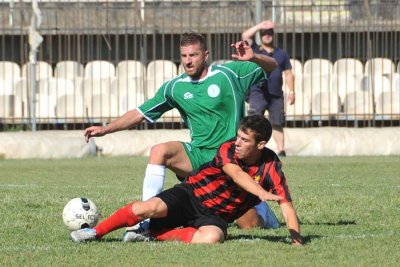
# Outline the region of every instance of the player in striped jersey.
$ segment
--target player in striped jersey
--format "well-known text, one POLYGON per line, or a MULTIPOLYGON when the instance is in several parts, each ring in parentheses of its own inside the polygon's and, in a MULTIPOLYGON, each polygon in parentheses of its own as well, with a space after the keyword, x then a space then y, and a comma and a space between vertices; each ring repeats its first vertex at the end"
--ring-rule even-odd
POLYGON ((77 242, 99 239, 106 234, 119 228, 135 224, 147 218, 152 218, 150 228, 152 237, 160 241, 175 240, 190 243, 217 243, 226 240, 228 224, 238 218, 260 202, 269 200, 278 201, 291 236, 293 245, 302 245, 302 241, 296 211, 293 206, 287 182, 278 157, 273 151, 265 147, 271 136, 272 128, 268 120, 262 116, 256 115, 246 117, 242 119, 236 138, 227 141, 222 144, 213 160, 192 173, 181 184, 169 189, 146 201, 131 203, 117 211, 111 216, 93 228, 75 231, 71 233, 72 239, 77 242))
MULTIPOLYGON (((220 144, 235 136, 240 120, 244 115, 244 103, 247 92, 251 86, 264 80, 277 64, 274 59, 265 55, 255 54, 249 45, 245 42, 238 42, 232 45, 235 52, 232 56, 236 61, 221 65, 207 65, 209 53, 204 37, 196 33, 187 33, 182 36, 180 46, 181 62, 186 72, 163 84, 154 97, 135 109, 128 112, 116 120, 105 126, 93 126, 86 129, 84 133, 87 142, 92 137, 96 137, 131 128, 145 120, 149 122, 154 122, 170 109, 177 108, 190 131, 191 139, 190 143, 174 141, 154 145, 151 149, 143 183, 143 191, 142 200, 146 200, 154 196, 162 190, 166 174, 167 167, 181 177, 185 177, 192 171, 213 158, 220 144)), ((239 226, 246 227, 256 226, 258 221, 254 208, 245 219, 238 222, 239 226)), ((145 230, 148 223, 144 223, 141 230, 145 230)), ((126 234, 126 241, 130 241, 129 234, 126 234)), ((267 214, 260 210, 260 216, 267 214)))

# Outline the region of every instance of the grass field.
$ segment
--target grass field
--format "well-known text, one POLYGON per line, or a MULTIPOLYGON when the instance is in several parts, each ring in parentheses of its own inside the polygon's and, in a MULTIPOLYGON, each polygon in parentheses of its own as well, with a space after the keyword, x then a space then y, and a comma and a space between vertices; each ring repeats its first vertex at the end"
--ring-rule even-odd
MULTIPOLYGON (((94 200, 104 216, 108 216, 118 208, 135 199, 140 199, 142 182, 146 159, 137 157, 109 157, 62 160, 0 160, 0 264, 4 266, 207 266, 398 266, 400 261, 400 157, 288 157, 283 159, 285 171, 302 226, 305 247, 290 247, 288 233, 284 226, 276 230, 241 230, 233 225, 229 228, 229 239, 222 245, 188 245, 172 242, 120 243, 123 230, 116 231, 104 237, 103 241, 84 244, 76 244, 70 241, 68 232, 62 222, 61 215, 63 207, 71 198, 85 196, 94 200)), ((178 181, 169 172, 166 187, 170 187, 178 181)), ((272 202, 272 206, 283 223, 278 205, 272 202)))

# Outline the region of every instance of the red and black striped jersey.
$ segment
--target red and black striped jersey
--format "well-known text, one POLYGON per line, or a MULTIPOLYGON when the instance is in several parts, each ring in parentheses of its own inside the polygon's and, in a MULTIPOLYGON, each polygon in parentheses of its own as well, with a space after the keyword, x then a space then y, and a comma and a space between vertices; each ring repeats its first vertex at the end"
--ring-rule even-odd
POLYGON ((235 153, 235 143, 236 137, 222 144, 218 150, 216 155, 212 161, 202 166, 196 171, 192 172, 184 182, 192 186, 195 197, 207 208, 214 214, 219 215, 227 221, 232 222, 260 202, 258 197, 244 190, 240 187, 227 175, 223 172, 222 167, 229 163, 237 164, 266 190, 283 198, 280 203, 290 202, 291 200, 289 189, 285 176, 281 168, 282 165, 277 156, 272 150, 265 148, 259 162, 254 165, 248 165, 238 159, 235 153))

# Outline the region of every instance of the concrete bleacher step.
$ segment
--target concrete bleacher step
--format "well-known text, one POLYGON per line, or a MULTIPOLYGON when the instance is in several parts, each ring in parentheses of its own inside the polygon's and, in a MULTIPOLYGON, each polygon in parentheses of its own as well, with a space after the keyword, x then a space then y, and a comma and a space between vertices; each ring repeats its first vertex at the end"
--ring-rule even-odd
POLYGON ((347 5, 343 5, 343 1, 323 0, 318 1, 312 0, 281 0, 278 5, 284 9, 281 14, 281 23, 294 24, 314 24, 315 27, 319 24, 329 24, 340 25, 349 20, 350 16, 350 11, 347 5))

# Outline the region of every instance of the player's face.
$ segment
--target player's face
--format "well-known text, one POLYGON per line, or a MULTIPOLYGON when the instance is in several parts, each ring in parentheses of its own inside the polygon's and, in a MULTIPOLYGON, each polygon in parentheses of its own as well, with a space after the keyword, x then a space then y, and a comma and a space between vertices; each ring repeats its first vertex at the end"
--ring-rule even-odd
POLYGON ((240 129, 239 129, 237 133, 237 135, 235 145, 235 152, 238 158, 246 162, 251 164, 257 161, 259 157, 260 153, 260 151, 264 148, 265 144, 264 140, 261 142, 257 142, 255 138, 255 134, 253 131, 249 130, 245 132, 240 129))
POLYGON ((196 80, 203 78, 207 72, 207 66, 206 61, 208 57, 208 51, 203 51, 198 43, 187 46, 180 47, 181 61, 187 75, 196 80))

